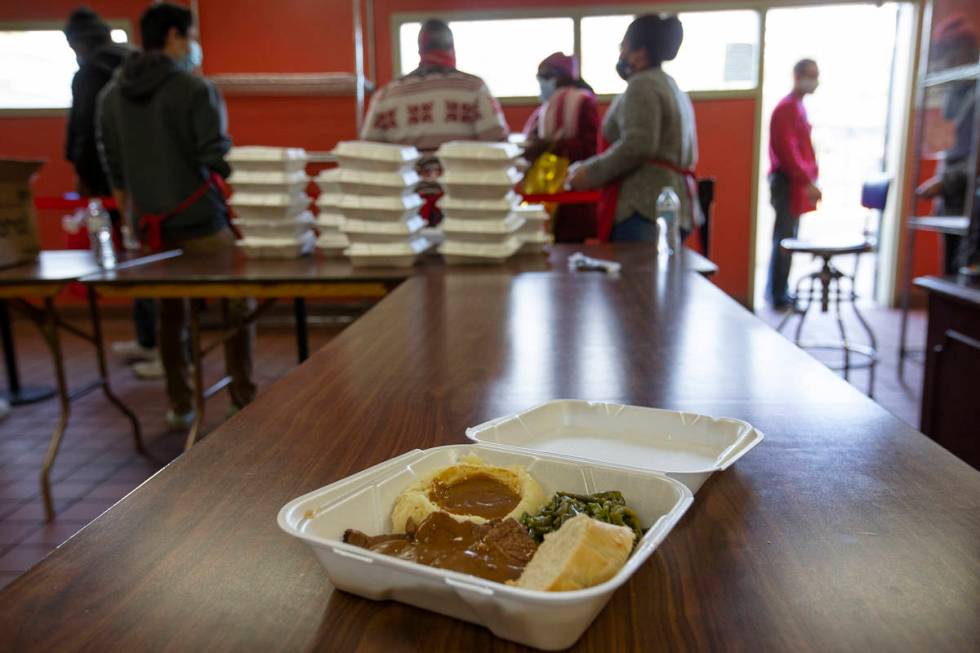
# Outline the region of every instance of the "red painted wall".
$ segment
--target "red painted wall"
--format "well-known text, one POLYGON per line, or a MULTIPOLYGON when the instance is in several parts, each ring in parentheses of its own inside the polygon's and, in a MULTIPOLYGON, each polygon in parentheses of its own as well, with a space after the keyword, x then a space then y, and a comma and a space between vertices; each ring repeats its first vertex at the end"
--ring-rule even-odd
MULTIPOLYGON (((259 0, 199 0, 200 22, 205 74, 256 72, 319 72, 353 70, 352 8, 348 0, 321 2, 286 0, 270 3, 259 0)), ((718 179, 712 255, 721 267, 715 282, 727 292, 743 302, 748 297, 751 220, 750 213, 755 101, 751 100, 696 101, 701 158, 698 174, 718 179)), ((236 143, 300 146, 315 150, 329 150, 337 140, 356 136, 353 98, 315 97, 235 97, 226 97, 231 135, 236 143)), ((37 194, 57 194, 73 188, 72 168, 62 160, 64 117, 12 118, 0 118, 0 156, 43 157, 49 161, 35 183, 37 194)), ((622 0, 375 0, 375 42, 379 83, 392 79, 391 19, 396 12, 439 14, 446 11, 611 5, 622 5, 622 0)), ((63 20, 78 0, 40 0, 29 3, 5 3, 0 9, 0 20, 63 20)), ((135 31, 140 13, 149 4, 143 0, 92 0, 87 3, 106 17, 129 19, 135 31)), ((60 215, 41 215, 41 230, 44 247, 61 245, 60 215)), ((509 106, 504 110, 513 129, 520 129, 533 106, 509 106)))

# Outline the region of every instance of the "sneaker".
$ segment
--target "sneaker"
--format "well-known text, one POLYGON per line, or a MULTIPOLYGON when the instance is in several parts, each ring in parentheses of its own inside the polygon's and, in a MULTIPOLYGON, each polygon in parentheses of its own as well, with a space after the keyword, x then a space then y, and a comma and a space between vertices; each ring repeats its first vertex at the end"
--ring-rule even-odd
POLYGON ((163 378, 165 374, 161 361, 158 357, 151 360, 133 363, 130 368, 138 378, 144 380, 153 380, 163 378))
POLYGON ((195 411, 191 410, 183 414, 179 414, 172 410, 168 410, 166 417, 166 422, 169 430, 176 431, 186 430, 190 428, 195 418, 195 411))
POLYGON ((128 361, 145 361, 152 360, 158 356, 158 352, 156 348, 146 348, 134 340, 128 341, 119 341, 112 343, 111 348, 114 354, 128 361))

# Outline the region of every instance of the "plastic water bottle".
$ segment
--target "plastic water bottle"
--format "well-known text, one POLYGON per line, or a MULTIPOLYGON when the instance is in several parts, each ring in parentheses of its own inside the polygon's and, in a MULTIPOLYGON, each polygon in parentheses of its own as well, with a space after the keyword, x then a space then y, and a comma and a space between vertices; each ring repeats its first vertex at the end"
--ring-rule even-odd
POLYGON ((656 207, 658 234, 658 252, 669 255, 674 254, 680 248, 679 217, 681 206, 679 197, 672 187, 667 186, 663 188, 657 200, 656 207))
POLYGON ((91 247, 97 263, 103 268, 110 269, 116 267, 116 256, 112 239, 111 219, 109 214, 99 199, 91 199, 88 203, 86 224, 89 234, 91 247))

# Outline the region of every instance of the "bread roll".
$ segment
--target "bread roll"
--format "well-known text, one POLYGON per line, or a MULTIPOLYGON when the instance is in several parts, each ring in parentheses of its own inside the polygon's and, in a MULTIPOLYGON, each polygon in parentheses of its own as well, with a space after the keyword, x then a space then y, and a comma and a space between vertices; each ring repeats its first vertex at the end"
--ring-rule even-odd
POLYGON ((633 548, 634 534, 630 528, 604 523, 581 513, 564 523, 558 531, 547 534, 515 585, 527 589, 551 591, 567 591, 583 589, 602 583, 610 579, 623 567, 633 548))

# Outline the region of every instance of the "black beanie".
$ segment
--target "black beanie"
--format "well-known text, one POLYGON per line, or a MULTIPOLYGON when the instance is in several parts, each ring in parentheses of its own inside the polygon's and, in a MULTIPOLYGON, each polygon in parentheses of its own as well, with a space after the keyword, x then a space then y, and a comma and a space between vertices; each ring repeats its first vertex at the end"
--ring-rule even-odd
POLYGON ((86 7, 79 7, 71 13, 63 30, 69 44, 98 44, 110 40, 110 27, 93 11, 86 7))

